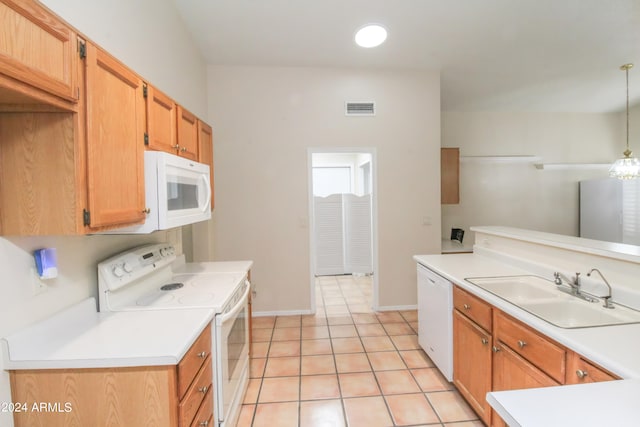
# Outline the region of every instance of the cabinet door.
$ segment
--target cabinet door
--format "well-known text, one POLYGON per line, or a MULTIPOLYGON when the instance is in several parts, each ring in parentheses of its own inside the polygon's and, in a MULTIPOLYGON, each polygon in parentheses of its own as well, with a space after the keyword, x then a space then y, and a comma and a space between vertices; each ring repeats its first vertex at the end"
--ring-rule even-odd
POLYGON ((459 204, 459 148, 441 148, 441 204, 459 204))
POLYGON ((494 347, 493 368, 493 390, 498 391, 534 388, 561 385, 501 342, 498 341, 494 347))
POLYGON ((145 206, 143 165, 144 141, 144 102, 141 79, 108 54, 90 43, 86 43, 87 127, 87 168, 88 202, 91 228, 139 222, 146 218, 143 210, 145 206))
POLYGON ((198 160, 198 129, 196 116, 178 105, 177 108, 177 120, 178 138, 177 143, 179 146, 179 155, 190 159, 196 161, 198 160))
POLYGON ((198 120, 198 142, 199 162, 209 165, 210 173, 211 203, 211 210, 214 210, 214 177, 213 154, 213 147, 212 128, 202 121, 198 120))
POLYGON ((76 78, 76 40, 75 33, 54 15, 34 1, 18 0, 0 0, 0 73, 66 100, 76 102, 78 98, 76 78))
POLYGON ((490 423, 491 409, 485 397, 487 392, 491 391, 492 367, 491 336, 467 318, 454 309, 453 316, 454 375, 454 383, 463 396, 486 424, 490 423))
POLYGON ((176 143, 177 137, 176 122, 177 118, 176 105, 174 101, 166 95, 152 86, 147 84, 146 99, 147 127, 148 141, 148 148, 155 150, 176 154, 176 143))

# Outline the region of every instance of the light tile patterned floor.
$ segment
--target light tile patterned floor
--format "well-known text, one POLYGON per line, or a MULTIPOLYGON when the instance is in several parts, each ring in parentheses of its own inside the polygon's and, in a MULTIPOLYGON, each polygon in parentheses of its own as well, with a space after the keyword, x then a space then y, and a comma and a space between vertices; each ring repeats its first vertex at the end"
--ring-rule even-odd
POLYGON ((237 426, 302 427, 366 427, 415 426, 478 427, 484 426, 451 384, 446 381, 417 343, 417 314, 416 310, 373 313, 370 308, 372 290, 370 277, 328 276, 317 278, 317 314, 313 316, 258 317, 253 320, 253 357, 251 361, 251 378, 237 426))

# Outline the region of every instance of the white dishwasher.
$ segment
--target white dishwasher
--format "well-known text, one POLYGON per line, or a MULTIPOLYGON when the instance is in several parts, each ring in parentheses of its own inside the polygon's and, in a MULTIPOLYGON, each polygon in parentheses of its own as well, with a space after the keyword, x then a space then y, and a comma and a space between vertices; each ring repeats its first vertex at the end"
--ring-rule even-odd
POLYGON ((417 267, 419 344, 450 383, 453 377, 452 301, 452 283, 424 266, 418 263, 417 267))

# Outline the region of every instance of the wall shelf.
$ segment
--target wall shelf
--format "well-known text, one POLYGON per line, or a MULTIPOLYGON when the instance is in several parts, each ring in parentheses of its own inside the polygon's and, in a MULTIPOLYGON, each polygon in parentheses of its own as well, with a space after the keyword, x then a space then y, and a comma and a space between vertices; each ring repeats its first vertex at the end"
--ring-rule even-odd
POLYGON ((535 163, 534 166, 539 170, 601 170, 607 169, 612 165, 609 163, 535 163))
POLYGON ((538 163, 542 161, 541 157, 533 155, 493 155, 489 156, 460 156, 460 162, 487 163, 538 163))

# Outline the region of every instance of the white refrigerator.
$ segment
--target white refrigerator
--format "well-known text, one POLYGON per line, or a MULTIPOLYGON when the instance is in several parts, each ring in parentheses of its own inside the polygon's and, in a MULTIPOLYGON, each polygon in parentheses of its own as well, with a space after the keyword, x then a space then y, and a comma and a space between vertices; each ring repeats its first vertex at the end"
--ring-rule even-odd
POLYGON ((598 240, 636 245, 640 245, 640 186, 637 180, 620 180, 613 178, 586 180, 580 182, 580 237, 598 240))

